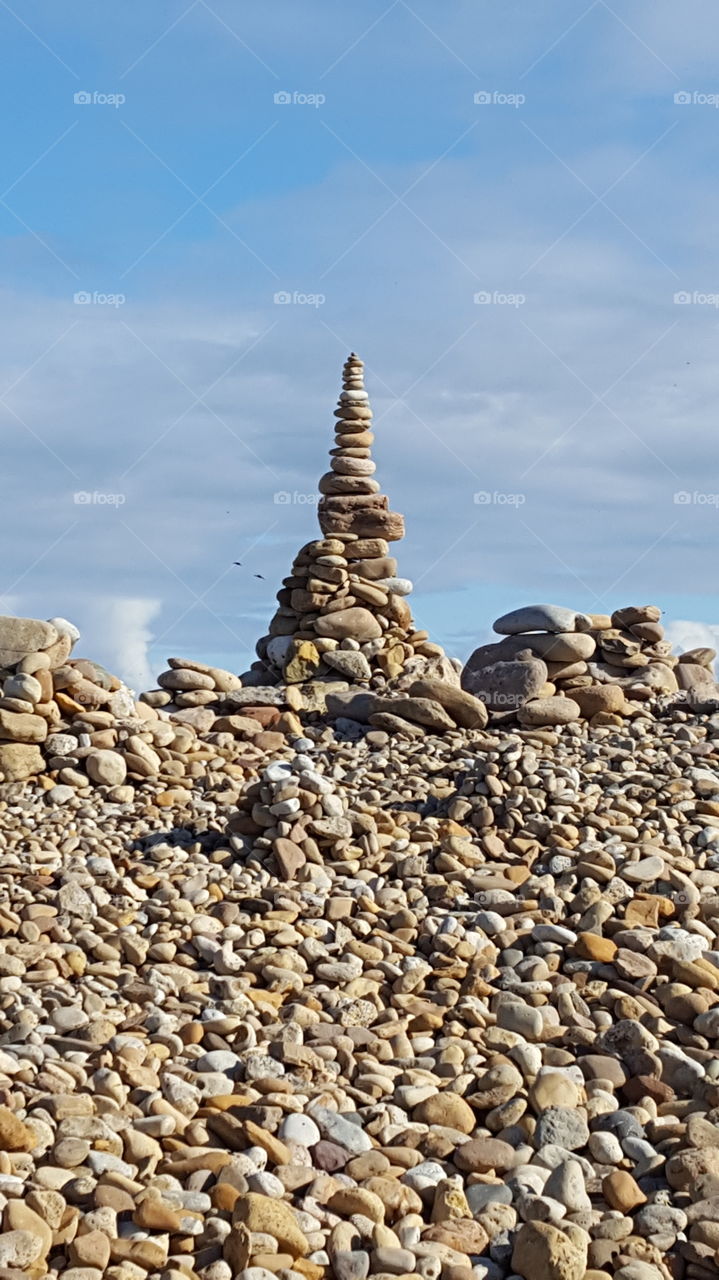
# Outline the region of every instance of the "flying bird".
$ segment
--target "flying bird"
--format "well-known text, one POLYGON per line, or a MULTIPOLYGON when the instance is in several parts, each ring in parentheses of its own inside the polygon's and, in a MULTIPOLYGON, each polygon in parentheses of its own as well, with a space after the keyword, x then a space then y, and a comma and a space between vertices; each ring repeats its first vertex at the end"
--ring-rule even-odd
POLYGON ((264 575, 258 574, 256 574, 252 575, 256 578, 258 578, 264 580, 264 575))
POLYGON ((242 565, 242 562, 233 562, 233 564, 239 567, 243 566, 242 565))

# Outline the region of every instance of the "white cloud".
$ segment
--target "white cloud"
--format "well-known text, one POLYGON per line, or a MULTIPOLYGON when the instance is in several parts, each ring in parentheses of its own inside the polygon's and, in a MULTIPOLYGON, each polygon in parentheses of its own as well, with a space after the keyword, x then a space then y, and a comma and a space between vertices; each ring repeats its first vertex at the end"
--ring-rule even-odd
POLYGON ((85 607, 82 637, 76 652, 99 662, 121 678, 137 693, 155 687, 156 681, 149 659, 149 649, 152 639, 152 623, 160 614, 162 602, 158 599, 103 597, 85 607))
POLYGON ((666 624, 666 636, 671 642, 679 654, 698 647, 708 647, 719 651, 719 623, 713 624, 684 620, 676 620, 666 624))

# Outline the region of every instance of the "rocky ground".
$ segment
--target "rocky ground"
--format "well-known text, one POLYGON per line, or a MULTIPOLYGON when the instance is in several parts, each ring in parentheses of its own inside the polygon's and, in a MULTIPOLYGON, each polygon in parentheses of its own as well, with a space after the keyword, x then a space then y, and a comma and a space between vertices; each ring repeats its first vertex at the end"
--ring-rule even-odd
MULTIPOLYGON (((163 746, 156 738, 161 719, 107 738, 107 758, 82 773, 82 758, 103 753, 102 712, 72 711, 75 755, 50 757, 46 773, 3 785, 0 807, 0 1280, 62 1275, 68 1280, 322 1280, 409 1277, 425 1280, 600 1280, 660 1280, 716 1277, 719 1245, 719 715, 640 706, 626 722, 574 722, 555 729, 501 724, 407 738, 371 728, 349 741, 316 716, 304 724, 279 709, 244 743, 229 723, 196 738, 192 704, 163 746), (126 771, 110 769, 119 739, 126 771)), ((37 693, 26 681, 19 702, 37 693)))

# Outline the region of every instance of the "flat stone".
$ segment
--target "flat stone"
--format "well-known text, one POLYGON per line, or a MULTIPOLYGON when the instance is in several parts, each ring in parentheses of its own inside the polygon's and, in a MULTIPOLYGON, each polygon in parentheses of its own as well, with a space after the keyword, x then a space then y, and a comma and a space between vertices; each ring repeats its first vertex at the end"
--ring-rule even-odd
POLYGON ((347 608, 319 618, 315 624, 315 629, 319 635, 341 640, 347 638, 352 638, 361 643, 380 637, 382 633, 382 629, 378 621, 367 609, 360 607, 347 608))
POLYGON ((376 580, 376 585, 384 589, 391 594, 402 597, 410 595, 413 589, 413 584, 411 580, 405 577, 392 576, 376 580))
MULTIPOLYGON (((373 716, 384 713, 424 726, 429 729, 441 733, 455 728, 455 722, 439 703, 428 698, 407 696, 395 698, 378 698, 375 703, 373 716)), ((377 723, 373 717, 372 723, 377 723)))
POLYGON ((1 615, 0 620, 0 667, 12 667, 28 654, 43 650, 56 643, 60 635, 52 623, 39 620, 1 615))
POLYGON ((382 539, 388 542, 399 541, 404 537, 405 531, 404 519, 402 515, 386 510, 364 510, 359 508, 340 510, 329 508, 324 501, 319 503, 318 510, 318 517, 321 529, 326 534, 338 534, 353 533, 362 539, 382 539))
POLYGON ((510 1144, 497 1138, 476 1137, 457 1147, 453 1160, 456 1166, 464 1172, 471 1173, 488 1173, 493 1171, 503 1173, 514 1167, 518 1159, 517 1154, 510 1144))
POLYGON ((48 729, 47 721, 41 716, 28 713, 0 710, 0 737, 16 742, 30 744, 43 742, 46 738, 48 729))
POLYGON ((369 723, 378 729, 386 731, 391 737, 398 736, 410 739, 423 739, 426 735, 426 730, 420 725, 385 711, 371 714, 369 723))
POLYGON ((658 855, 651 855, 634 862, 626 862, 622 869, 622 877, 632 883, 650 883, 665 876, 665 861, 658 855))
POLYGON ((40 773, 44 770, 45 764, 41 750, 38 746, 15 743, 0 742, 0 773, 6 782, 22 781, 40 773))
POLYGON ((493 630, 500 635, 512 635, 534 631, 554 633, 579 631, 584 632, 592 628, 592 621, 589 616, 561 606, 542 604, 543 605, 524 606, 503 615, 493 623, 493 630))
POLYGON ((408 692, 410 697, 414 697, 433 700, 441 705, 458 726, 468 729, 484 729, 488 721, 487 708, 478 698, 455 685, 436 679, 424 678, 414 681, 410 686, 408 692))
POLYGON ((571 698, 559 696, 548 696, 534 699, 525 703, 518 711, 518 719, 523 726, 557 726, 572 723, 580 718, 581 713, 579 705, 571 698))
POLYGON ((588 718, 600 713, 620 714, 625 710, 626 700, 624 689, 619 685, 608 683, 585 688, 572 688, 571 693, 572 700, 578 704, 583 717, 588 718))

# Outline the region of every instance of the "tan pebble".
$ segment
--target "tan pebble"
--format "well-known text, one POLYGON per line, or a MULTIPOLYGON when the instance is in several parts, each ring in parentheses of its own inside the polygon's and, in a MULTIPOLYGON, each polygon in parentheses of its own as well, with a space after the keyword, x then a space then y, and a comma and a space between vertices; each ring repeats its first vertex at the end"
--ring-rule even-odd
POLYGON ((476 1116, 469 1104, 462 1097, 449 1091, 441 1091, 426 1099, 414 1109, 413 1118, 422 1123, 457 1129, 461 1133, 471 1134, 476 1125, 476 1116))
POLYGON ((15 1113, 5 1106, 0 1106, 0 1151, 13 1152, 31 1151, 36 1142, 33 1132, 15 1113))
POLYGON ((70 1260, 74 1267, 92 1267, 104 1272, 110 1260, 111 1250, 110 1240, 106 1234, 98 1230, 94 1230, 82 1235, 78 1235, 70 1242, 68 1251, 70 1260))
POLYGON ((383 1222, 385 1215, 385 1207, 381 1198, 373 1192, 362 1187, 345 1187, 335 1192, 327 1203, 329 1208, 332 1212, 348 1216, 360 1214, 375 1222, 383 1222))
POLYGON ((250 1232, 266 1232, 274 1237, 282 1248, 286 1248, 292 1257, 305 1256, 308 1251, 307 1240, 298 1225, 292 1208, 284 1202, 258 1193, 246 1192, 238 1196, 233 1209, 233 1224, 240 1223, 246 1226, 250 1232))
POLYGON ((623 1170, 615 1170, 602 1180, 602 1195, 611 1208, 626 1213, 645 1203, 647 1198, 642 1191, 631 1174, 623 1170))

